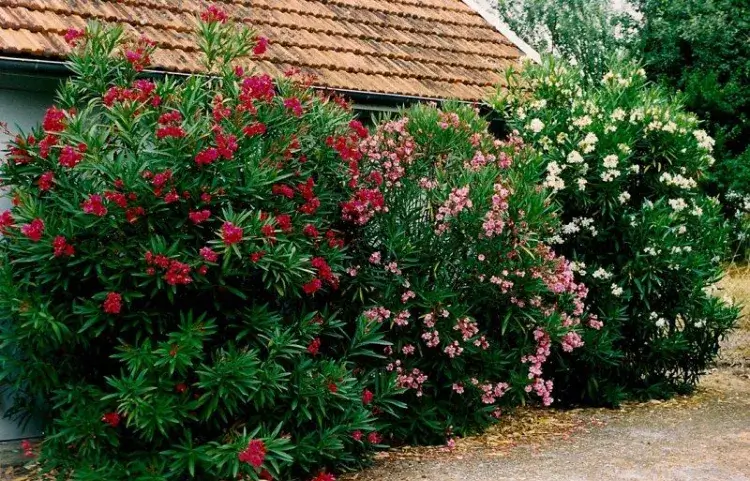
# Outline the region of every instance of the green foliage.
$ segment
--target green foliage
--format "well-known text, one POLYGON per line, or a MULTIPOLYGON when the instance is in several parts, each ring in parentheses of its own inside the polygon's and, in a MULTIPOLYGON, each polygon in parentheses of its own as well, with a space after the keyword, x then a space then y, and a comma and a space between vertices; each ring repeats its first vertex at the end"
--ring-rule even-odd
POLYGON ((65 84, 41 126, 16 140, 1 174, 16 200, 14 209, 0 214, 0 315, 7 324, 0 335, 0 362, 3 385, 16 391, 15 413, 42 416, 47 436, 41 446, 41 466, 61 479, 92 480, 145 480, 293 478, 326 469, 359 467, 380 441, 374 409, 393 415, 393 376, 359 368, 386 342, 373 324, 353 319, 337 288, 347 258, 343 240, 356 234, 356 228, 341 221, 340 204, 348 198, 350 173, 326 138, 351 135, 352 113, 291 79, 275 82, 265 75, 247 75, 230 65, 255 35, 209 15, 201 25, 203 49, 215 76, 194 76, 179 82, 169 77, 155 81, 138 78, 154 48, 148 41, 123 39, 121 30, 93 25, 70 40, 79 40, 70 61, 76 75, 65 84), (364 401, 363 391, 373 389, 375 399, 364 401))
POLYGON ((713 139, 700 129, 696 118, 660 88, 647 83, 644 71, 633 64, 618 64, 593 86, 580 70, 549 59, 542 66, 528 66, 515 81, 510 93, 497 99, 497 108, 508 112, 511 126, 542 154, 547 165, 544 186, 551 190, 562 209, 562 227, 553 239, 557 251, 574 261, 574 267, 591 291, 591 306, 604 322, 603 337, 598 343, 588 343, 574 362, 559 361, 556 385, 561 385, 567 400, 616 403, 623 397, 665 397, 691 388, 716 354, 719 340, 733 325, 738 311, 712 296, 712 287, 721 275, 720 262, 727 246, 727 233, 717 200, 704 195, 698 185, 712 161, 713 139))

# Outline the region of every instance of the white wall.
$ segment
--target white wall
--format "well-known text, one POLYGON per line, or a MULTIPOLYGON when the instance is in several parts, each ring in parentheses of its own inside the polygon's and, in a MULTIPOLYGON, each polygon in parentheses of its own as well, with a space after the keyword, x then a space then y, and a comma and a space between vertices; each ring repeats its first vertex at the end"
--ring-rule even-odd
MULTIPOLYGON (((46 109, 50 106, 53 100, 53 92, 31 92, 20 90, 0 89, 0 122, 6 122, 11 132, 15 132, 19 127, 26 133, 35 125, 40 122, 46 109)), ((38 428, 32 425, 22 430, 12 421, 0 418, 0 441, 15 439, 27 436, 33 436, 39 434, 38 428)), ((0 151, 2 156, 6 156, 6 146, 9 139, 6 134, 0 133, 0 151)), ((9 199, 0 195, 0 212, 11 207, 9 199)), ((9 404, 9 395, 4 398, 0 398, 0 417, 9 404)), ((0 319, 0 327, 3 320, 0 319)))

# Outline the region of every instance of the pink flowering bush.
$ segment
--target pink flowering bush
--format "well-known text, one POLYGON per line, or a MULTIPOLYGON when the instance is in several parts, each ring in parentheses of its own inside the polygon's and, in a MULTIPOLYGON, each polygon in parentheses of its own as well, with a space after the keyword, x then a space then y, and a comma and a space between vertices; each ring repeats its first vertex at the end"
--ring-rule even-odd
POLYGON ((146 39, 126 40, 119 29, 107 30, 95 25, 65 37, 75 48, 70 65, 76 75, 59 91, 59 103, 48 110, 41 126, 14 141, 0 175, 14 197, 14 208, 0 214, 0 315, 6 324, 0 338, 0 379, 15 391, 15 413, 40 416, 47 434, 40 448, 41 467, 65 479, 104 480, 332 479, 331 469, 358 467, 381 441, 384 422, 375 414, 392 415, 399 402, 391 399, 393 374, 376 375, 361 363, 378 355, 385 342, 376 325, 347 315, 341 296, 348 278, 346 245, 359 228, 349 223, 351 195, 370 198, 349 188, 354 167, 341 158, 366 132, 343 105, 317 95, 293 78, 278 80, 239 68, 242 56, 262 54, 268 41, 227 22, 226 14, 214 7, 203 13, 199 31, 209 77, 148 79, 140 76, 156 46, 146 39))
POLYGON ((510 126, 519 130, 525 141, 543 156, 545 168, 541 181, 561 207, 561 226, 546 239, 573 262, 572 267, 590 288, 589 305, 604 323, 602 336, 591 339, 575 356, 556 360, 555 365, 563 399, 615 404, 625 397, 663 397, 690 390, 717 354, 720 339, 733 327, 738 310, 713 294, 715 284, 722 274, 721 263, 727 248, 727 232, 718 201, 707 196, 700 187, 711 164, 714 141, 701 127, 697 119, 660 88, 649 84, 642 69, 632 64, 612 64, 612 70, 593 85, 580 70, 549 59, 542 66, 527 65, 520 78, 512 77, 512 89, 497 100, 497 108, 507 111, 510 126))
POLYGON ((348 222, 363 226, 362 237, 353 248, 354 261, 349 273, 353 297, 372 300, 361 316, 368 322, 385 325, 392 345, 384 347, 387 371, 395 373, 408 409, 392 420, 391 433, 397 441, 438 442, 481 429, 502 415, 504 408, 528 402, 553 403, 555 389, 545 365, 552 352, 569 352, 582 346, 584 332, 600 328, 600 321, 586 314, 584 302, 588 290, 575 279, 568 262, 554 253, 541 239, 555 224, 554 210, 541 190, 532 181, 538 177, 539 158, 529 151, 516 135, 501 143, 487 132, 487 123, 470 107, 450 107, 443 111, 430 106, 412 107, 397 118, 380 123, 372 135, 360 143, 361 158, 356 167, 357 190, 344 212, 348 222))

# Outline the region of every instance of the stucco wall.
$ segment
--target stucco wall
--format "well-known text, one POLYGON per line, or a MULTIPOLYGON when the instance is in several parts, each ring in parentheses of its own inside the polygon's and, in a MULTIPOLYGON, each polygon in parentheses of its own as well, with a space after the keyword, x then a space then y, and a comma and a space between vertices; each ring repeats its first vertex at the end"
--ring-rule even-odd
MULTIPOLYGON (((0 89, 0 122, 5 122, 13 133, 19 128, 26 132, 42 119, 44 112, 54 99, 52 91, 44 92, 32 92, 20 90, 0 89)), ((33 424, 22 430, 13 422, 6 419, 0 419, 0 441, 35 435, 39 434, 38 429, 33 424)), ((0 133, 0 150, 4 157, 8 138, 6 134, 0 133)), ((5 196, 0 195, 0 211, 10 208, 10 200, 5 196)), ((7 409, 9 401, 9 395, 0 398, 0 415, 7 409)))

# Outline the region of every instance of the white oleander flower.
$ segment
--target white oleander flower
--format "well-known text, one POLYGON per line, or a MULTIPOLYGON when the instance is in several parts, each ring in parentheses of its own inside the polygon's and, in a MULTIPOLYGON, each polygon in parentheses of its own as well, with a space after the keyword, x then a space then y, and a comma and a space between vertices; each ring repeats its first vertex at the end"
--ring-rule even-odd
POLYGON ((687 208, 687 204, 683 198, 677 198, 675 199, 671 199, 669 200, 669 204, 675 212, 680 212, 687 208))
POLYGON ((614 296, 616 297, 620 297, 623 293, 623 288, 613 283, 611 287, 611 291, 614 296))
POLYGON ((539 133, 544 129, 545 125, 540 119, 536 118, 534 118, 529 124, 527 128, 533 132, 538 134, 539 133))
POLYGON ((626 203, 630 200, 631 196, 627 191, 623 191, 618 197, 618 199, 621 204, 625 204, 626 203))
POLYGON ((700 147, 708 152, 712 152, 715 145, 715 140, 711 137, 708 134, 705 130, 696 130, 692 133, 698 142, 699 147, 700 147))
POLYGON ((584 162, 584 160, 582 156, 578 151, 574 150, 575 151, 570 152, 567 157, 567 162, 573 164, 579 164, 584 162))
POLYGON ((603 160, 603 166, 608 169, 614 169, 618 166, 619 159, 617 155, 607 155, 603 160))
POLYGON ((610 182, 621 175, 621 172, 618 170, 607 170, 601 174, 601 179, 605 182, 610 182))
POLYGON ((581 129, 587 127, 592 124, 592 118, 587 115, 575 119, 572 121, 573 125, 581 129))
POLYGON ((580 191, 584 191, 586 188, 587 183, 588 181, 584 178, 578 178, 576 181, 578 188, 580 191))
POLYGON ((606 280, 612 278, 613 275, 604 269, 600 267, 592 274, 592 277, 599 279, 606 280))

